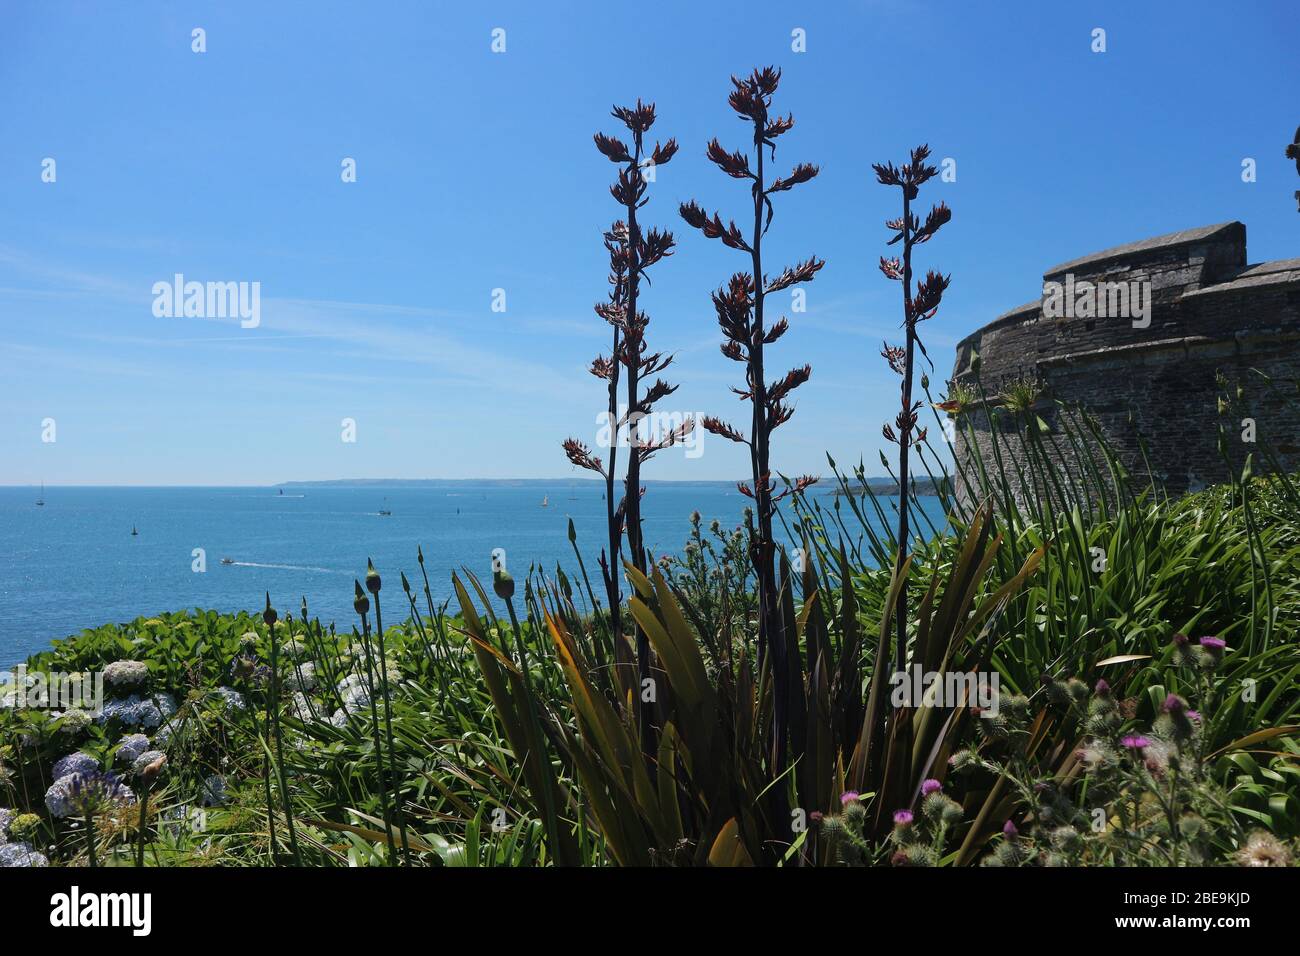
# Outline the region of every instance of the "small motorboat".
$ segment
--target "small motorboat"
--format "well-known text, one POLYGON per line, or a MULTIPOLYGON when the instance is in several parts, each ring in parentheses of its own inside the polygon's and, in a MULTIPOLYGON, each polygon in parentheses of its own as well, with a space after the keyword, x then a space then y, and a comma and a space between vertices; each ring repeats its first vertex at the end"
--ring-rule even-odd
POLYGON ((220 563, 223 565, 233 565, 234 563, 233 559, 226 557, 222 557, 220 563))

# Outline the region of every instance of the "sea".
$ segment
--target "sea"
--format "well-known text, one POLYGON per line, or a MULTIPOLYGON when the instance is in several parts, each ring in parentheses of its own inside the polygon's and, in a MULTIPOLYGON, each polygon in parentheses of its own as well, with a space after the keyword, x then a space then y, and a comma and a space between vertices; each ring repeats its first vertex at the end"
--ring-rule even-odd
MULTIPOLYGON (((435 603, 452 597, 451 573, 464 568, 490 580, 494 550, 503 549, 506 568, 519 580, 535 565, 551 572, 559 563, 576 583, 579 571, 567 530, 571 519, 594 589, 601 590, 597 561, 605 531, 604 484, 592 481, 445 481, 406 485, 364 484, 289 485, 270 487, 47 487, 43 493, 28 487, 0 487, 0 666, 10 666, 81 630, 165 612, 196 608, 260 612, 268 592, 279 613, 297 613, 305 596, 311 614, 346 631, 355 623, 352 580, 363 578, 369 558, 383 577, 395 620, 408 616, 398 572, 422 587, 416 549, 421 546, 435 603)), ((646 545, 655 555, 680 554, 690 532, 690 514, 698 509, 706 526, 715 519, 728 529, 739 525, 749 500, 730 482, 648 482, 642 506, 646 545)), ((924 507, 939 512, 938 499, 925 499, 924 507)))

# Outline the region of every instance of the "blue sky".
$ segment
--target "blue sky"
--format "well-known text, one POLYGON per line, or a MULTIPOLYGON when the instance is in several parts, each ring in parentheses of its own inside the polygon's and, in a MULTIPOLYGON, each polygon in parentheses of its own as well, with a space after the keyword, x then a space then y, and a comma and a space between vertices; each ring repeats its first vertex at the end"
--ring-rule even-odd
MULTIPOLYGON (((615 169, 591 145, 593 131, 619 132, 609 107, 643 98, 658 102, 656 133, 682 143, 677 159, 659 171, 643 219, 677 232, 678 253, 653 270, 651 345, 675 353, 673 409, 745 418, 730 391, 738 367, 722 358, 708 293, 747 260, 686 228, 675 211, 686 198, 740 218, 748 192, 703 159, 708 138, 744 147, 743 129, 726 105, 729 74, 772 63, 786 71, 775 106, 797 120, 776 154, 779 169, 806 160, 822 165, 817 181, 780 196, 764 259, 774 267, 816 254, 828 261, 771 361, 782 368, 810 361, 814 371, 774 449, 780 471, 825 471, 824 451, 878 473, 879 423, 894 415, 897 383, 877 355, 882 337, 898 338, 898 288, 875 269, 898 194, 874 183, 870 162, 901 158, 919 141, 957 162, 957 180, 926 187, 955 217, 919 261, 954 276, 942 313, 924 330, 942 379, 956 340, 1001 312, 1037 296, 1044 267, 1107 246, 1215 221, 1244 220, 1253 262, 1297 255, 1296 171, 1282 152, 1300 118, 1296 3, 699 3, 76 3, 47 0, 0 7, 0 466, 0 484, 242 484, 343 477, 554 477, 572 473, 558 443, 569 434, 593 442, 602 389, 584 370, 607 336, 590 306, 606 294, 601 232, 618 212, 606 189, 615 169), (260 282, 262 322, 154 317, 152 285, 179 272, 193 280, 260 282), (343 158, 357 160, 357 183, 340 182, 343 158), (1241 182, 1244 157, 1258 160, 1258 182, 1241 182), (206 29, 207 53, 191 52, 192 28, 206 29), (1090 52, 1093 28, 1106 29, 1107 52, 1090 52), (491 30, 506 30, 506 53, 491 53, 491 30), (341 419, 357 421, 357 442, 341 441, 341 419), (506 289, 506 313, 491 312, 492 289, 506 289), (56 159, 57 182, 41 182, 44 158, 56 159), (806 30, 807 52, 791 51, 793 29, 806 30), (41 442, 43 419, 56 420, 56 442, 41 442)), ((722 479, 747 473, 741 450, 708 436, 697 459, 664 452, 648 467, 648 477, 722 479)))

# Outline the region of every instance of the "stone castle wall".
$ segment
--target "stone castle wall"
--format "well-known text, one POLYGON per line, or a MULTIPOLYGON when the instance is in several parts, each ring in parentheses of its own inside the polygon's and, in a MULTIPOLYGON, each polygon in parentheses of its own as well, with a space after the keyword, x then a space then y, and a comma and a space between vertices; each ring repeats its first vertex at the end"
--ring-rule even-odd
MULTIPOLYGON (((1219 422, 1228 427, 1228 452, 1236 469, 1258 446, 1241 441, 1241 417, 1253 416, 1259 444, 1267 441, 1289 469, 1300 465, 1300 258, 1247 265, 1245 225, 1232 222, 1152 238, 1064 263, 1044 272, 1044 283, 1089 282, 1150 283, 1149 324, 1136 328, 1132 317, 1055 317, 1054 303, 1040 299, 1006 313, 959 342, 953 382, 973 387, 977 377, 991 403, 968 406, 963 420, 973 426, 979 453, 992 464, 991 414, 999 423, 1000 449, 1012 474, 1024 465, 1023 443, 1005 433, 1015 425, 995 397, 1017 379, 1037 383, 1043 392, 1036 409, 1050 429, 1044 439, 1068 472, 1078 474, 1085 468, 1063 436, 1055 402, 1080 403, 1099 421, 1103 433, 1139 485, 1153 477, 1173 494, 1227 480, 1229 472, 1219 448, 1219 422), (1242 411, 1229 421, 1218 412, 1218 373, 1243 390, 1242 411), (1252 370, 1256 368, 1276 380, 1272 386, 1252 370)), ((959 472, 974 457, 962 424, 956 431, 954 450, 959 472)), ((969 500, 973 491, 959 482, 959 493, 969 500)))

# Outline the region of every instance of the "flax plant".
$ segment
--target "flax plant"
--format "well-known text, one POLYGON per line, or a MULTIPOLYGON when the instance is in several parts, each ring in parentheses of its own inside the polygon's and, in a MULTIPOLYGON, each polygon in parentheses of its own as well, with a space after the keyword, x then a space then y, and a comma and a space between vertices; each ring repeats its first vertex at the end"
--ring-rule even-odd
MULTIPOLYGON (((650 267, 673 253, 673 234, 653 228, 644 232, 637 213, 647 203, 646 192, 658 168, 668 163, 679 149, 674 138, 647 150, 645 136, 656 120, 655 106, 638 100, 634 107, 614 107, 611 114, 631 132, 631 147, 616 137, 595 133, 594 142, 601 154, 620 167, 617 180, 610 187, 611 196, 624 209, 624 218, 615 222, 604 238, 610 260, 609 301, 597 305, 594 311, 610 325, 613 339, 610 356, 597 356, 589 370, 608 384, 609 468, 582 443, 571 438, 563 442, 567 457, 576 466, 599 473, 605 479, 609 553, 601 558, 614 635, 620 635, 619 557, 622 535, 626 534, 628 559, 643 574, 648 566, 641 525, 641 467, 657 451, 680 442, 694 429, 691 418, 655 434, 644 425, 657 401, 672 394, 677 388, 655 377, 672 363, 672 355, 648 351, 645 334, 650 318, 639 307, 642 281, 650 267), (629 450, 622 498, 616 509, 614 502, 618 436, 626 428, 629 450), (625 390, 620 399, 620 377, 625 390)), ((636 641, 638 669, 642 682, 650 677, 650 645, 638 628, 636 641)))
POLYGON ((268 627, 271 656, 270 691, 268 709, 268 720, 275 740, 275 763, 291 851, 295 865, 302 866, 284 762, 283 738, 280 720, 280 690, 278 645, 275 628, 279 616, 271 605, 268 591, 263 618, 268 627))
POLYGON ((784 316, 768 326, 766 319, 766 297, 812 279, 825 263, 814 256, 770 279, 763 270, 762 243, 774 215, 772 196, 813 180, 819 167, 801 162, 784 178, 767 179, 764 150, 774 159, 777 138, 793 129, 793 117, 770 116, 771 103, 781 77, 780 69, 756 69, 746 78, 732 76, 731 109, 752 127, 753 163, 745 151, 728 152, 715 137, 708 145, 706 155, 726 175, 751 184, 752 228, 748 240, 733 220, 726 227, 717 213, 710 217, 694 200, 681 205, 680 213, 685 222, 708 237, 750 256, 751 270, 735 273, 726 285, 713 294, 713 304, 725 340, 720 349, 726 357, 745 366, 745 387, 732 390, 752 407, 749 435, 715 417, 705 417, 701 424, 710 432, 749 448, 752 480, 737 487, 755 502, 755 521, 750 533, 750 558, 757 576, 759 596, 759 657, 770 664, 775 692, 771 757, 778 774, 785 769, 792 702, 800 698, 798 648, 788 636, 780 605, 773 523, 776 503, 793 489, 802 490, 817 479, 801 476, 795 485, 777 493, 770 462, 772 433, 791 418, 794 408, 787 400, 811 376, 811 365, 796 367, 774 382, 768 382, 764 348, 776 342, 789 328, 784 316))
POLYGON ((922 404, 913 394, 918 349, 926 354, 918 333, 918 324, 935 316, 951 278, 931 270, 913 287, 913 253, 916 246, 929 242, 952 217, 944 202, 932 207, 923 223, 911 208, 921 186, 938 173, 936 167, 925 162, 931 152, 926 144, 911 150, 910 161, 898 169, 892 162, 872 165, 880 184, 900 188, 902 196, 902 215, 885 223, 893 233, 888 245, 901 244, 901 257, 880 258, 879 268, 886 278, 902 283, 905 343, 902 347, 885 344, 881 354, 891 369, 903 379, 900 388, 901 406, 894 423, 896 429, 887 423, 883 427, 883 438, 898 446, 898 468, 899 502, 896 537, 895 574, 899 580, 897 603, 893 609, 895 637, 894 670, 902 671, 906 653, 908 618, 908 579, 901 573, 911 549, 910 449, 925 440, 925 428, 917 429, 918 412, 922 404))

